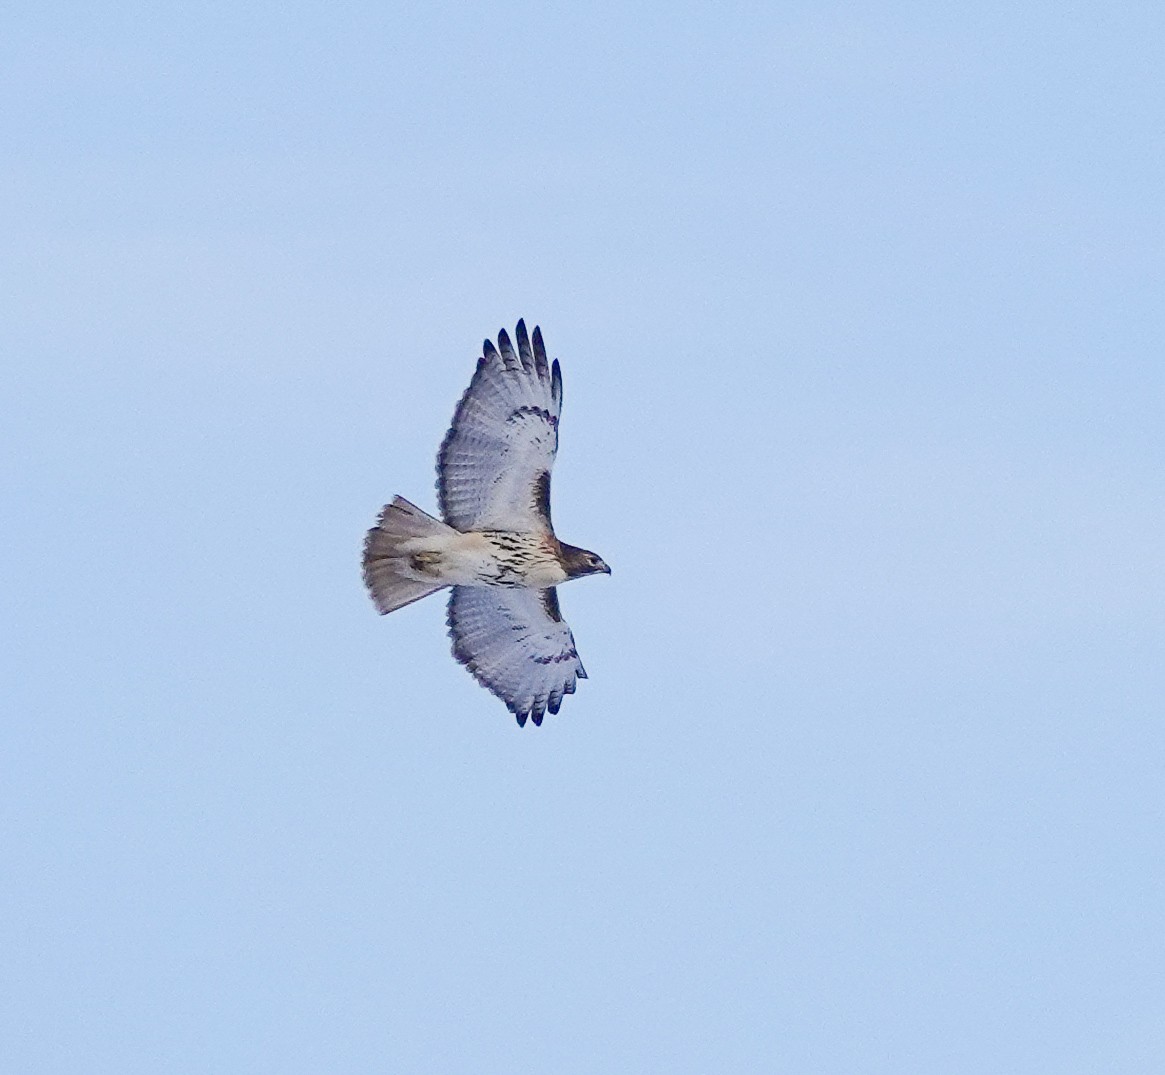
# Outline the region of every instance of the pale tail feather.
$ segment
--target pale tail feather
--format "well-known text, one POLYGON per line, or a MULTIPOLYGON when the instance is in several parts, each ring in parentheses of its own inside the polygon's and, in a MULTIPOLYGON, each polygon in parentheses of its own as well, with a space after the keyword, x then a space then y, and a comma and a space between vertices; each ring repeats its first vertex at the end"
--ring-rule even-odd
POLYGON ((408 561, 398 553, 401 542, 420 537, 433 536, 453 531, 446 524, 434 518, 398 495, 382 511, 375 526, 367 532, 363 554, 363 578, 377 609, 384 615, 444 588, 443 584, 435 585, 409 577, 400 570, 408 561))

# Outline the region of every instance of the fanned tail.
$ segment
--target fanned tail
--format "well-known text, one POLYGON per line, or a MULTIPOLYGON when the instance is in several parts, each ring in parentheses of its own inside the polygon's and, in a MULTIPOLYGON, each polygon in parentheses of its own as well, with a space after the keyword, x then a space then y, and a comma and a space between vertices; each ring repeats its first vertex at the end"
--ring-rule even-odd
POLYGON ((401 544, 409 540, 453 532, 451 528, 398 495, 382 511, 375 526, 367 532, 363 552, 363 579, 380 614, 387 614, 444 588, 443 584, 420 581, 406 574, 408 557, 400 551, 401 544))

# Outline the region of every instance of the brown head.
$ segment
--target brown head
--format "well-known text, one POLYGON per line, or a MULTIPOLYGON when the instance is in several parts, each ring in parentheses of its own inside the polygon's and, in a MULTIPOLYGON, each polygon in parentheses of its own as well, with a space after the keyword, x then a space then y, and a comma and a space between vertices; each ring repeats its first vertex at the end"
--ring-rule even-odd
POLYGON ((597 554, 565 543, 560 543, 560 554, 563 567, 570 579, 576 578, 591 574, 600 573, 611 574, 611 569, 597 554))

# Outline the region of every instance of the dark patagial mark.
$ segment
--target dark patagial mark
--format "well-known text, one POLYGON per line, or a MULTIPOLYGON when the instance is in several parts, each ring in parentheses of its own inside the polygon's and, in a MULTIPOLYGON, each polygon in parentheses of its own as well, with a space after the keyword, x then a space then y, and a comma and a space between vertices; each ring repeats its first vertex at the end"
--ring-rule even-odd
POLYGON ((551 587, 539 592, 539 596, 544 609, 548 617, 555 622, 562 622, 562 616, 557 594, 556 588, 551 587))
POLYGON ((550 499, 550 488, 551 476, 549 471, 542 471, 534 481, 533 501, 535 509, 543 519, 548 530, 552 530, 550 499))

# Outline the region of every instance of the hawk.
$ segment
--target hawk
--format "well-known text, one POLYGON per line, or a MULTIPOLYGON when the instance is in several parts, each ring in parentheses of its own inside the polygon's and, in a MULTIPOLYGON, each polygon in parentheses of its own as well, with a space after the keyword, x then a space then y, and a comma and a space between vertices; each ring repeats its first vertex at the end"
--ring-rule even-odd
POLYGON ((557 359, 549 364, 539 327, 530 338, 521 319, 516 326, 517 351, 503 328, 496 346, 487 338, 472 381, 460 401, 438 454, 437 483, 442 522, 398 495, 384 508, 363 544, 363 579, 379 612, 384 615, 451 585, 447 619, 454 655, 480 683, 504 702, 522 727, 528 718, 540 726, 546 712, 557 713, 564 698, 586 674, 560 609, 556 587, 567 580, 611 570, 598 554, 561 542, 554 533, 550 510, 550 477, 557 450, 563 379, 557 359))

